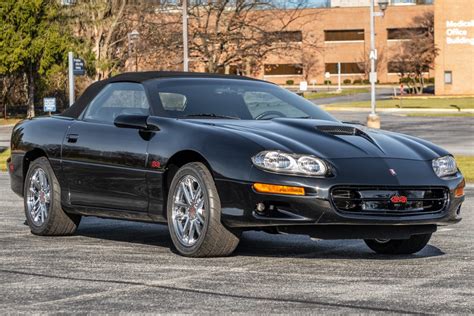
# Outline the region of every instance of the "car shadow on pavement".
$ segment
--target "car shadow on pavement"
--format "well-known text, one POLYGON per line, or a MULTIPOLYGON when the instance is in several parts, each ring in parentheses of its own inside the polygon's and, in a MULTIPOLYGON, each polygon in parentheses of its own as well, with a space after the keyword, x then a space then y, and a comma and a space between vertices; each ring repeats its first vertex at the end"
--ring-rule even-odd
MULTIPOLYGON (((298 235, 278 235, 252 231, 243 233, 240 243, 232 256, 250 256, 263 257, 315 259, 358 259, 381 260, 408 259, 416 259, 441 256, 445 254, 442 250, 432 245, 428 245, 421 251, 413 255, 380 255, 373 252, 366 246, 362 240, 312 240, 308 236, 298 235)), ((147 223, 135 223, 113 220, 104 220, 91 217, 84 219, 77 231, 76 235, 90 238, 138 244, 168 248, 175 253, 167 226, 147 223)))
POLYGON ((308 236, 298 235, 272 235, 263 233, 249 232, 243 236, 239 245, 234 254, 236 255, 249 256, 289 258, 326 259, 353 259, 386 260, 415 259, 443 256, 445 253, 434 245, 428 245, 421 251, 412 255, 383 255, 377 254, 370 250, 362 240, 312 240, 308 236), (254 236, 255 234, 261 234, 260 238, 254 236))

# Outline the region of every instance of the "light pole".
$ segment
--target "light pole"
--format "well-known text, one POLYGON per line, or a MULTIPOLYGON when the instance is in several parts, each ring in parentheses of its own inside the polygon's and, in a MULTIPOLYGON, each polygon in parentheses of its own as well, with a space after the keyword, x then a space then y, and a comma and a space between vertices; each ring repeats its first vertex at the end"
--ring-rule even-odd
POLYGON ((182 13, 183 43, 183 69, 184 73, 189 71, 189 65, 188 46, 188 10, 187 5, 188 7, 187 1, 189 0, 182 0, 182 13))
POLYGON ((133 48, 135 56, 135 70, 137 73, 138 69, 138 49, 137 49, 139 37, 140 37, 140 33, 136 30, 134 30, 130 33, 128 33, 128 41, 129 47, 128 45, 129 52, 129 56, 132 56, 132 50, 131 48, 133 43, 133 48))
POLYGON ((371 112, 368 117, 367 122, 367 126, 373 128, 380 128, 380 117, 376 113, 376 103, 375 99, 376 95, 375 91, 375 87, 377 80, 377 73, 375 65, 377 57, 377 51, 375 47, 375 16, 384 16, 384 13, 388 6, 388 0, 379 0, 378 3, 381 12, 375 12, 375 0, 371 0, 370 4, 370 63, 371 69, 369 78, 371 85, 371 112))

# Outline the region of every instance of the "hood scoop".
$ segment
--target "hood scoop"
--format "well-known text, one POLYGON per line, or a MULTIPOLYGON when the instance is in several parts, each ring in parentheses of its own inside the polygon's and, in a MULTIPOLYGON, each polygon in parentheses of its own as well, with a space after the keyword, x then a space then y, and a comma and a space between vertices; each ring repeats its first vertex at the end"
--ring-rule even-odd
POLYGON ((373 138, 363 131, 357 128, 352 126, 336 125, 333 126, 329 125, 322 125, 320 126, 316 126, 316 129, 321 132, 327 134, 335 136, 357 136, 361 137, 365 139, 376 146, 377 148, 383 152, 382 148, 377 144, 373 138))
POLYGON ((361 136, 360 134, 366 134, 360 130, 354 127, 350 126, 343 126, 339 125, 333 126, 327 125, 324 125, 320 126, 316 126, 316 129, 322 132, 333 135, 352 135, 361 136))

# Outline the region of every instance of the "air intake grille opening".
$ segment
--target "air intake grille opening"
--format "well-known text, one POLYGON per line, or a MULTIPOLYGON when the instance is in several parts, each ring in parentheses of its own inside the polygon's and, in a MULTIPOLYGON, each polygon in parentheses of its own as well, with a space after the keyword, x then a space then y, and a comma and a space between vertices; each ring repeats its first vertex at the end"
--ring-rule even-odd
POLYGON ((331 198, 334 206, 339 212, 347 214, 388 216, 400 216, 430 214, 440 213, 444 211, 449 201, 449 190, 445 188, 389 188, 367 187, 336 187, 331 190, 331 198))
POLYGON ((356 135, 361 131, 354 127, 348 126, 333 126, 324 125, 320 126, 317 126, 317 129, 322 132, 333 135, 356 135))

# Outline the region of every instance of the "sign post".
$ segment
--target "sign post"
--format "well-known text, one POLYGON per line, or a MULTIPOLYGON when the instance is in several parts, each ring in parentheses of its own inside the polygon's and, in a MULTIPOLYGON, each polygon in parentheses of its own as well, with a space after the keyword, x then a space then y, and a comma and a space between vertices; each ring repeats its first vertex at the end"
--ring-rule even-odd
POLYGON ((338 62, 338 92, 341 92, 342 91, 341 86, 341 64, 342 63, 338 62))
POLYGON ((329 80, 331 76, 330 72, 326 72, 325 75, 325 80, 326 78, 325 82, 327 86, 327 90, 329 91, 329 80))
POLYGON ((74 103, 75 99, 75 87, 74 76, 80 76, 85 75, 85 64, 83 60, 79 58, 74 58, 74 53, 69 51, 68 56, 68 67, 69 89, 69 106, 70 106, 74 103))

